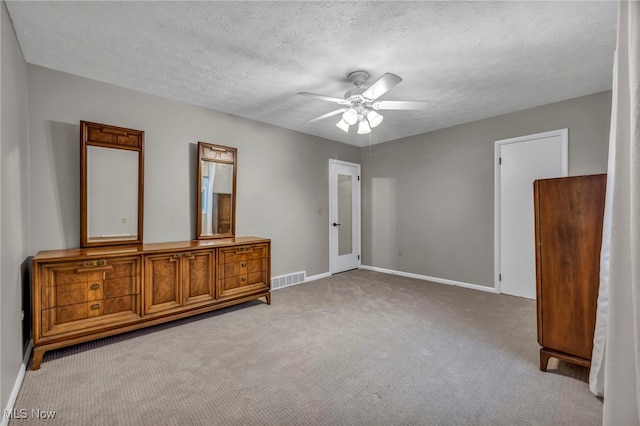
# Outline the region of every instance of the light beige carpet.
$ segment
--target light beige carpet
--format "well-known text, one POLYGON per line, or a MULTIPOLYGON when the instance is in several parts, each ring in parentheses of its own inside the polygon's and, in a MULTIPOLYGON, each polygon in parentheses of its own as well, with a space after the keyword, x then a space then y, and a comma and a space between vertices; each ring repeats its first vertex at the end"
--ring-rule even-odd
POLYGON ((273 306, 256 302, 159 326, 47 353, 40 370, 27 372, 14 408, 22 409, 56 410, 56 417, 46 422, 32 418, 12 421, 11 425, 47 424, 54 425, 340 425, 344 424, 377 425, 411 424, 444 425, 601 425, 602 402, 587 391, 587 369, 553 361, 547 374, 539 371, 534 301, 361 270, 357 270, 273 292, 273 306))

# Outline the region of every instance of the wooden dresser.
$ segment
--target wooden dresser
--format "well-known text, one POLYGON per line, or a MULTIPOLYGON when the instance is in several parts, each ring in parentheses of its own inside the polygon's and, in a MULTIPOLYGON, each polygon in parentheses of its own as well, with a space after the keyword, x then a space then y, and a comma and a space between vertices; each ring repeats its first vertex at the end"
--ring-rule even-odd
POLYGON ((32 368, 37 371, 46 351, 129 331, 241 303, 262 297, 270 304, 270 240, 256 237, 239 237, 222 239, 47 251, 40 252, 33 258, 33 334, 34 346, 32 368))
POLYGON ((536 257, 538 342, 542 347, 540 351, 540 369, 545 372, 550 357, 589 367, 592 353, 599 285, 600 255, 605 197, 606 175, 596 175, 538 180, 534 182, 536 257))

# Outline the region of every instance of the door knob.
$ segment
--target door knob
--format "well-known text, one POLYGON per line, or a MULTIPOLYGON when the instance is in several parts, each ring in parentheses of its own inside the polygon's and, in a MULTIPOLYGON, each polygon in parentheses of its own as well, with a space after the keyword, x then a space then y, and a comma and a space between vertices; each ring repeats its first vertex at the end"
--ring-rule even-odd
POLYGON ((339 226, 342 224, 338 223, 335 223, 334 221, 333 226, 336 227, 334 226, 339 226))

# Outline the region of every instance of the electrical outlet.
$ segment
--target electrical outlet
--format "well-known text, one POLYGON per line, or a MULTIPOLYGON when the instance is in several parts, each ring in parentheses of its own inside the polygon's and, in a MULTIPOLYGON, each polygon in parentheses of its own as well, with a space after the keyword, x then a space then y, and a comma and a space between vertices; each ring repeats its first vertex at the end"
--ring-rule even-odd
POLYGON ((122 217, 122 219, 121 219, 123 224, 127 223, 127 219, 126 217, 122 217))
POLYGON ((323 209, 322 207, 318 207, 317 210, 317 214, 323 214, 323 209))
POLYGON ((398 256, 403 256, 403 251, 402 249, 398 249, 398 256))

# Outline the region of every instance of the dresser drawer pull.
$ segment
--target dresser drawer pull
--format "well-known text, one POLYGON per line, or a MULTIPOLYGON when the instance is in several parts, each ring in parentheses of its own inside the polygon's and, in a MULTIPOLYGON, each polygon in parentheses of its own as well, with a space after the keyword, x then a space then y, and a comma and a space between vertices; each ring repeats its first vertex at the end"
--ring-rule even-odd
POLYGON ((240 265, 243 267, 246 267, 247 266, 246 262, 244 262, 240 265))
POLYGON ((95 260, 93 261, 88 261, 84 262, 84 266, 87 267, 103 266, 107 264, 107 261, 105 260, 95 260))
POLYGON ((242 277, 241 280, 242 282, 243 280, 243 282, 247 280, 247 278, 246 277, 242 277))
POLYGON ((100 288, 100 284, 97 283, 90 286, 91 290, 98 290, 100 288))
POLYGON ((92 310, 96 310, 100 309, 100 304, 94 304, 92 305, 91 305, 90 309, 92 310))

